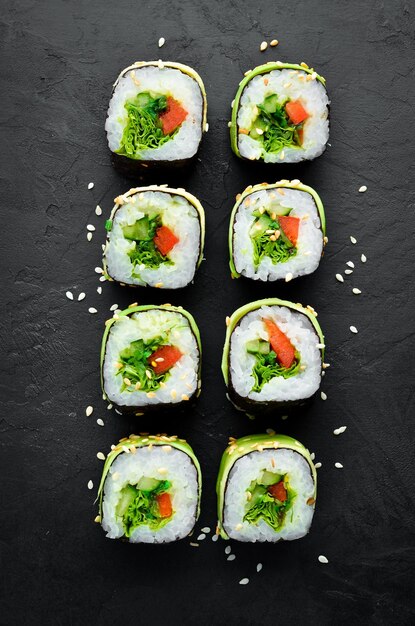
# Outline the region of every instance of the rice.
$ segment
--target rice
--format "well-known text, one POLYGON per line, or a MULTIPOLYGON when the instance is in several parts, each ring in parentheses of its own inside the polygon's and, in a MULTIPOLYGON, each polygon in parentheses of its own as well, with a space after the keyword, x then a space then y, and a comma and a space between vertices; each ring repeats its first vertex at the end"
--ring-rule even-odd
POLYGON ((312 160, 323 152, 329 136, 328 108, 329 102, 327 93, 323 85, 317 80, 305 81, 307 73, 299 70, 281 69, 266 73, 267 85, 264 84, 264 74, 257 75, 249 81, 242 93, 237 118, 238 127, 244 129, 250 129, 257 116, 256 105, 261 104, 267 96, 274 93, 278 94, 280 101, 286 98, 294 101, 301 99, 309 115, 304 124, 303 140, 301 148, 297 147, 283 147, 284 156, 281 160, 282 151, 274 153, 268 153, 264 150, 261 142, 245 134, 238 133, 238 148, 241 156, 253 160, 262 158, 266 162, 273 163, 277 162, 294 163, 305 159, 312 160))
POLYGON ((133 313, 131 316, 122 316, 111 326, 105 349, 105 355, 103 367, 104 391, 109 401, 119 406, 136 407, 174 403, 178 403, 183 400, 182 395, 188 398, 197 391, 198 381, 198 370, 200 357, 197 343, 188 321, 184 315, 174 311, 155 309, 133 313), (182 356, 170 370, 164 385, 155 391, 150 397, 144 391, 121 391, 123 381, 122 376, 117 375, 120 352, 129 346, 131 342, 140 339, 147 341, 164 334, 168 340, 182 352, 182 356))
POLYGON ((261 308, 251 311, 244 316, 234 330, 231 337, 230 352, 230 380, 235 391, 239 396, 259 402, 276 401, 292 401, 309 398, 318 390, 321 378, 321 355, 318 347, 319 339, 315 330, 307 316, 287 307, 279 306, 261 306, 261 308), (294 347, 300 354, 301 364, 306 369, 291 377, 286 379, 281 376, 276 376, 266 383, 260 392, 251 391, 255 383, 252 371, 255 361, 255 356, 247 352, 246 345, 248 341, 259 338, 268 341, 268 335, 262 318, 273 320, 288 338, 294 347))
POLYGON ((119 150, 124 129, 128 121, 128 115, 124 105, 129 100, 133 99, 140 93, 148 91, 158 94, 170 96, 182 103, 188 113, 177 133, 173 138, 157 148, 141 150, 140 160, 164 160, 168 161, 191 158, 197 151, 202 134, 203 100, 200 86, 195 79, 178 69, 149 65, 141 67, 132 67, 121 76, 116 84, 109 106, 107 119, 105 125, 109 147, 112 152, 119 150))
POLYGON ((285 195, 280 195, 275 188, 255 192, 247 196, 238 208, 235 217, 233 232, 233 259, 237 272, 249 278, 257 280, 272 281, 285 278, 288 273, 292 273, 296 277, 311 273, 317 269, 321 258, 323 247, 323 236, 319 214, 313 198, 309 192, 286 188, 280 188, 285 195), (252 214, 253 210, 262 207, 270 210, 275 206, 276 202, 283 207, 291 208, 290 216, 301 218, 297 242, 297 254, 284 263, 273 263, 270 257, 264 256, 256 270, 253 260, 254 247, 250 234, 250 229, 256 218, 252 214))
POLYGON ((161 282, 164 288, 174 289, 184 287, 193 280, 200 254, 202 239, 200 216, 196 208, 184 196, 163 191, 139 191, 128 197, 128 201, 113 212, 113 222, 104 256, 108 274, 115 280, 134 285, 144 285, 155 286, 161 282), (122 227, 133 224, 144 216, 156 213, 161 217, 162 224, 170 228, 178 238, 178 242, 169 253, 168 257, 172 264, 162 262, 158 268, 150 268, 143 265, 133 265, 128 253, 135 249, 135 242, 124 238, 122 227))
POLYGON ((235 462, 229 474, 226 486, 223 525, 224 529, 231 539, 236 539, 240 541, 264 541, 275 542, 281 539, 292 540, 302 537, 308 532, 313 517, 314 507, 307 504, 307 500, 314 496, 314 484, 309 464, 301 454, 289 449, 280 448, 276 449, 265 449, 261 452, 255 451, 244 455, 235 462), (284 523, 279 531, 275 531, 261 518, 255 525, 243 520, 246 510, 247 501, 246 492, 252 481, 256 481, 264 470, 278 474, 288 474, 289 484, 296 494, 292 507, 287 513, 284 523))
POLYGON ((131 534, 129 541, 133 543, 161 543, 173 541, 187 536, 194 526, 197 514, 198 490, 199 490, 197 472, 195 465, 187 454, 172 447, 168 453, 163 448, 167 447, 157 445, 151 448, 147 446, 136 448, 136 454, 121 453, 113 462, 104 485, 103 508, 103 516, 102 525, 109 538, 121 538, 124 534, 124 528, 121 518, 114 513, 119 499, 121 490, 128 484, 136 485, 142 477, 148 477, 160 480, 169 480, 172 484, 169 494, 171 495, 174 514, 169 522, 158 530, 152 530, 149 526, 143 525, 137 527, 131 534), (160 468, 167 471, 160 474, 160 468))

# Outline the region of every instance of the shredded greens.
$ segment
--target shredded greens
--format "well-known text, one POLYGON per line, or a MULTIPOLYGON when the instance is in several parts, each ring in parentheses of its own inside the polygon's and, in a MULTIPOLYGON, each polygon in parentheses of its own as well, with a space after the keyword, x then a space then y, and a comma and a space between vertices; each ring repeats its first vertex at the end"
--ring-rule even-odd
POLYGON ((161 374, 155 374, 154 370, 149 366, 148 359, 161 345, 166 345, 163 337, 157 337, 147 342, 142 339, 134 341, 120 353, 119 362, 122 366, 117 373, 123 380, 121 391, 135 391, 137 386, 140 391, 146 392, 155 391, 160 387, 160 383, 165 381, 169 375, 168 371, 161 374), (125 378, 129 381, 130 385, 125 384, 125 378))
POLYGON ((156 496, 169 490, 171 486, 170 481, 155 481, 156 485, 154 488, 145 490, 137 488, 137 486, 129 485, 123 488, 117 508, 116 513, 122 517, 124 526, 124 533, 126 537, 130 537, 133 531, 140 525, 147 525, 153 530, 158 530, 170 521, 171 517, 160 517, 156 496))
POLYGON ((289 100, 289 97, 280 102, 277 94, 272 94, 264 99, 263 105, 257 105, 259 112, 258 116, 253 124, 249 135, 256 140, 260 140, 263 144, 265 151, 269 153, 277 152, 281 151, 284 147, 301 147, 301 141, 299 132, 303 125, 301 124, 296 125, 291 122, 285 110, 285 106, 289 100), (259 128, 260 133, 256 132, 259 128))
POLYGON ((159 114, 167 109, 167 100, 166 96, 147 92, 142 92, 134 99, 126 102, 124 106, 128 114, 128 121, 124 129, 118 153, 134 159, 141 159, 140 153, 142 150, 158 148, 173 137, 177 129, 170 134, 164 135, 159 120, 159 114))
POLYGON ((278 215, 274 220, 267 214, 260 214, 257 210, 252 213, 257 218, 251 227, 250 234, 253 246, 253 262, 256 270, 257 270, 263 258, 268 257, 271 259, 273 264, 282 263, 286 262, 297 254, 297 248, 286 236, 278 221, 278 215), (271 240, 269 231, 278 231, 280 236, 275 240, 271 240))
POLYGON ((256 352, 255 357, 256 361, 252 371, 255 382, 252 391, 257 392, 261 392, 263 386, 273 378, 277 376, 281 376, 285 379, 289 378, 295 375, 299 372, 300 364, 300 355, 296 350, 295 355, 295 359, 292 365, 288 368, 283 367, 278 363, 276 353, 270 349, 268 353, 256 352))
POLYGON ((174 264, 167 256, 162 255, 156 246, 153 240, 156 234, 157 228, 162 225, 160 216, 156 215, 151 217, 145 216, 136 222, 131 226, 124 226, 123 231, 124 237, 135 242, 135 246, 128 254, 133 265, 133 275, 139 275, 135 268, 143 264, 146 268, 156 269, 163 264, 174 264))
POLYGON ((292 508, 296 493, 288 487, 287 476, 277 476, 273 485, 283 480, 287 495, 286 501, 282 502, 271 495, 268 491, 269 484, 265 485, 253 481, 248 490, 251 496, 247 506, 247 511, 243 519, 255 525, 261 518, 275 531, 280 530, 285 521, 287 512, 292 508))

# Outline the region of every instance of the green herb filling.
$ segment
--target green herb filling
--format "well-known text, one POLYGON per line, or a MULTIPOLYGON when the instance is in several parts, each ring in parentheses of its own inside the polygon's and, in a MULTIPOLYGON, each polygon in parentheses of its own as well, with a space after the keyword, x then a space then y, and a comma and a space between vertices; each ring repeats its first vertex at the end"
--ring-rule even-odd
POLYGON ((298 374, 300 367, 300 356, 299 352, 295 351, 295 359, 292 365, 288 369, 278 363, 277 354, 272 350, 269 342, 261 339, 247 341, 246 348, 248 353, 254 355, 256 360, 252 372, 255 381, 251 391, 256 392, 261 392, 265 384, 275 377, 280 376, 286 379, 298 374))
POLYGON ((156 499, 156 496, 171 489, 171 484, 168 480, 162 481, 150 478, 142 478, 136 486, 131 485, 127 485, 121 490, 119 500, 116 509, 116 515, 122 517, 125 537, 130 537, 133 531, 140 525, 146 525, 153 530, 158 530, 164 526, 173 516, 161 517, 156 499))
POLYGON ((165 382, 169 375, 169 371, 159 374, 155 374, 154 370, 149 366, 148 359, 161 345, 167 345, 163 337, 157 337, 147 342, 141 339, 132 342, 129 347, 125 349, 120 353, 119 360, 122 366, 117 373, 122 379, 122 384, 121 391, 127 391, 131 392, 135 391, 136 384, 140 383, 137 390, 144 392, 156 391, 162 382, 165 382), (130 382, 129 386, 125 383, 125 379, 130 382))
POLYGON ((257 524, 261 518, 275 531, 279 531, 283 527, 288 511, 292 508, 296 493, 288 486, 288 476, 275 474, 264 470, 260 481, 253 481, 247 491, 250 495, 246 508, 246 512, 243 520, 253 524, 257 524), (269 487, 278 483, 283 481, 286 492, 286 500, 282 502, 269 493, 269 487))
POLYGON ((172 265, 173 263, 167 256, 163 256, 155 245, 154 240, 157 230, 162 224, 160 215, 147 216, 147 215, 136 221, 133 225, 124 226, 122 229, 124 237, 129 240, 135 241, 135 247, 127 253, 133 265, 133 275, 139 275, 135 267, 143 265, 147 268, 156 269, 163 264, 167 264, 172 265))
POLYGON ((289 97, 280 102, 277 94, 270 94, 264 101, 262 105, 257 105, 259 113, 250 130, 249 136, 256 140, 261 141, 266 152, 271 153, 279 152, 286 147, 301 147, 301 141, 299 132, 303 125, 303 123, 296 125, 291 122, 285 110, 285 106, 289 100, 289 97))
MULTIPOLYGON (((297 248, 286 236, 278 221, 278 216, 274 219, 267 213, 260 213, 259 210, 255 210, 252 215, 256 218, 250 229, 250 235, 253 247, 253 262, 256 271, 264 257, 269 257, 273 264, 284 263, 297 254, 297 248), (279 236, 274 240, 270 239, 274 232, 279 230, 279 236)), ((292 209, 288 209, 284 214, 288 214, 292 209)))

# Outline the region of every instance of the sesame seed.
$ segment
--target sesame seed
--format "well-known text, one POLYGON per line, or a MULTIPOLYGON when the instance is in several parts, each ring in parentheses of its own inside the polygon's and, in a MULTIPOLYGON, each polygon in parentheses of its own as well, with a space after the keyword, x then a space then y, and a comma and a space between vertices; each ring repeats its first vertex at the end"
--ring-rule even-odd
POLYGON ((88 310, 88 312, 92 314, 96 314, 98 312, 96 308, 92 307, 89 307, 88 310))
POLYGON ((282 160, 284 159, 285 155, 284 151, 281 151, 280 156, 279 154, 279 159, 282 160))
POLYGON ((239 582, 240 585, 245 585, 249 583, 249 578, 242 578, 239 582))
POLYGON ((347 269, 343 272, 347 275, 349 275, 353 273, 353 270, 351 269, 347 269))
POLYGON ((343 274, 337 273, 336 276, 335 276, 338 281, 343 283, 344 281, 344 279, 342 275, 343 274))
POLYGON ((324 363, 323 361, 322 368, 325 369, 326 369, 330 367, 330 363, 324 363))
POLYGON ((315 454, 313 451, 310 455, 311 460, 314 460, 315 458, 315 454))
POLYGON ((97 424, 100 426, 104 426, 104 423, 102 419, 100 418, 97 419, 97 424))
POLYGON ((228 124, 227 124, 229 128, 232 126, 232 122, 230 121, 228 121, 228 124))
POLYGON ((199 547, 199 544, 194 542, 190 542, 189 545, 193 547, 199 547))
POLYGON ((314 465, 316 469, 318 469, 322 467, 322 463, 320 462, 316 462, 318 463, 314 463, 316 464, 314 465))
POLYGON ((293 274, 290 272, 288 272, 285 277, 285 282, 290 282, 293 278, 293 274))
POLYGON ((160 288, 163 287, 163 282, 159 282, 154 285, 156 288, 160 288))
POLYGON ((353 236, 350 236, 350 240, 352 244, 356 244, 357 243, 357 239, 353 236))
POLYGON ((206 121, 205 128, 205 132, 208 132, 209 128, 209 125, 206 121))
POLYGON ((92 406, 87 406, 86 410, 85 411, 87 417, 88 417, 92 414, 94 409, 93 408, 92 406))
POLYGON ((183 401, 187 401, 189 400, 189 396, 187 394, 183 394, 182 393, 181 398, 183 401))
POLYGON ((99 277, 99 281, 101 282, 105 282, 106 281, 106 277, 102 275, 102 276, 99 277))
POLYGON ((94 518, 94 522, 96 523, 100 523, 101 521, 101 517, 102 516, 98 515, 94 518))
POLYGON ((230 322, 230 317, 228 316, 227 315, 225 319, 226 325, 227 326, 229 326, 230 322))
POLYGON ((322 391, 320 395, 322 400, 324 401, 327 400, 327 395, 326 393, 322 391))
POLYGON ((201 541, 205 539, 206 537, 207 536, 203 533, 202 533, 197 537, 197 541, 201 541))
POLYGON ((69 300, 73 300, 74 299, 73 294, 71 291, 66 291, 66 296, 69 300))
POLYGON ((260 51, 265 51, 267 49, 268 45, 269 44, 265 41, 263 41, 260 45, 260 51))
POLYGON ((145 370, 145 375, 146 373, 147 378, 151 379, 152 377, 152 372, 151 374, 150 370, 145 370))
POLYGON ((353 262, 351 261, 347 261, 346 264, 347 265, 352 268, 356 267, 355 266, 353 262))
POLYGON ((200 530, 204 533, 207 534, 211 532, 211 531, 210 527, 204 527, 200 530))
POLYGON ((95 209, 95 213, 97 216, 101 216, 102 214, 102 209, 98 204, 95 209))
POLYGON ((300 66, 306 69, 310 68, 309 67, 308 64, 304 63, 306 62, 302 62, 301 61, 300 66))
POLYGON ((320 343, 316 344, 316 347, 319 349, 323 349, 325 348, 325 344, 323 343, 320 343))
POLYGON ((321 556, 318 556, 318 560, 320 563, 327 564, 329 562, 327 558, 323 555, 319 555, 321 556))
POLYGON ((259 573, 262 569, 263 567, 262 563, 258 563, 256 567, 256 571, 259 573))
POLYGON ((111 304, 110 311, 114 311, 118 308, 118 304, 113 304, 112 306, 111 304))
POLYGON ((87 232, 87 240, 90 242, 92 240, 93 234, 92 232, 87 232))
POLYGON ((168 472, 167 468, 162 467, 157 470, 159 474, 164 475, 168 473, 168 472))
POLYGON ((231 554, 227 557, 227 561, 232 561, 236 559, 236 555, 235 554, 231 554))
POLYGON ((333 434, 335 435, 339 435, 345 432, 347 428, 347 426, 344 426, 334 429, 333 434))
POLYGON ((177 396, 177 391, 174 389, 172 389, 170 393, 171 396, 174 400, 177 396))
POLYGON ((102 288, 103 287, 99 286, 97 288, 97 292, 100 296, 102 293, 102 288))
POLYGON ((153 398, 157 395, 153 392, 147 392, 146 395, 149 398, 153 398))
POLYGON ((325 236, 324 235, 323 240, 326 245, 328 242, 329 241, 327 236, 325 236))
POLYGON ((339 469, 343 468, 343 466, 340 462, 336 462, 335 465, 335 467, 339 469))
POLYGON ((357 328, 354 326, 350 326, 350 331, 353 333, 357 334, 358 332, 357 328))
POLYGON ((160 48, 164 45, 165 41, 165 38, 164 37, 160 37, 158 41, 158 47, 160 48))
POLYGON ((364 254, 362 254, 361 257, 361 261, 362 263, 366 263, 367 259, 366 255, 364 254))
POLYGON ((159 68, 159 69, 163 69, 164 67, 164 65, 161 59, 159 59, 157 63, 157 64, 159 68))
POLYGON ((95 226, 91 225, 93 224, 88 224, 86 228, 87 228, 87 230, 91 232, 95 231, 95 226))
POLYGON ((211 536, 213 537, 210 539, 214 542, 218 541, 219 535, 215 534, 211 536))
POLYGON ((115 481, 117 481, 119 479, 120 475, 120 473, 118 472, 114 472, 112 475, 112 479, 115 481))
POLYGON ((356 294, 357 295, 362 293, 360 289, 357 288, 353 288, 352 290, 353 294, 356 294))
POLYGON ((271 39, 270 46, 273 47, 277 46, 279 42, 278 41, 277 39, 273 39, 272 41, 271 39))
POLYGON ((109 405, 108 403, 107 410, 109 410, 113 408, 113 405, 110 403, 109 405))
POLYGON ((99 274, 103 274, 103 270, 102 267, 95 267, 94 269, 95 273, 99 274))
POLYGON ((88 489, 91 490, 92 490, 94 485, 93 486, 93 481, 91 480, 90 479, 87 485, 88 489))
POLYGON ((97 455, 96 455, 99 460, 105 460, 106 457, 105 456, 102 452, 98 452, 97 455))
POLYGON ((366 185, 362 185, 359 189, 358 191, 361 193, 365 192, 367 191, 367 187, 366 185))
POLYGON ((91 181, 89 184, 88 182, 88 188, 87 186, 88 190, 89 190, 93 189, 94 185, 93 181, 92 183, 91 181))
POLYGON ((231 546, 227 546, 224 551, 226 555, 229 555, 231 552, 231 546))

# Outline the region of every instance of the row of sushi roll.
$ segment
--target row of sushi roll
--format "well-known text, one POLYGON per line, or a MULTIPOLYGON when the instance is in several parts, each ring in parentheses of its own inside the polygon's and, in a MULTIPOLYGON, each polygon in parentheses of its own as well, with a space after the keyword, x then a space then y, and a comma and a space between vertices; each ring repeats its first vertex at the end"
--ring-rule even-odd
MULTIPOLYGON (((197 269, 202 262, 205 230, 205 216, 203 208, 197 198, 183 189, 152 185, 132 189, 116 198, 114 207, 106 223, 107 239, 103 255, 104 274, 107 279, 131 286, 148 286, 167 289, 183 288, 193 281, 197 269)), ((248 187, 239 195, 231 213, 229 229, 229 253, 232 278, 244 277, 264 281, 288 280, 314 272, 318 267, 327 240, 324 207, 316 191, 297 180, 282 180, 273 184, 264 183, 248 187)))
MULTIPOLYGON (((186 441, 175 436, 159 435, 131 435, 114 446, 106 459, 98 492, 99 510, 98 519, 110 539, 122 539, 131 543, 165 543, 179 540, 191 534, 199 516, 202 484, 201 468, 194 451, 186 441)), ((237 439, 231 438, 221 460, 216 486, 218 521, 216 532, 224 539, 232 539, 244 542, 274 542, 301 538, 309 532, 315 508, 317 479, 315 469, 309 452, 299 441, 284 435, 252 435, 237 439)))
MULTIPOLYGON (((105 126, 108 144, 114 165, 127 175, 134 176, 144 168, 186 165, 195 158, 204 132, 208 131, 206 90, 199 74, 190 67, 179 63, 158 61, 135 62, 120 73, 114 85, 105 126)), ((229 124, 231 147, 235 155, 243 159, 268 163, 293 163, 316 158, 324 152, 329 136, 329 102, 324 79, 305 63, 294 64, 277 61, 267 63, 247 72, 241 81, 232 104, 232 112, 229 124)))

